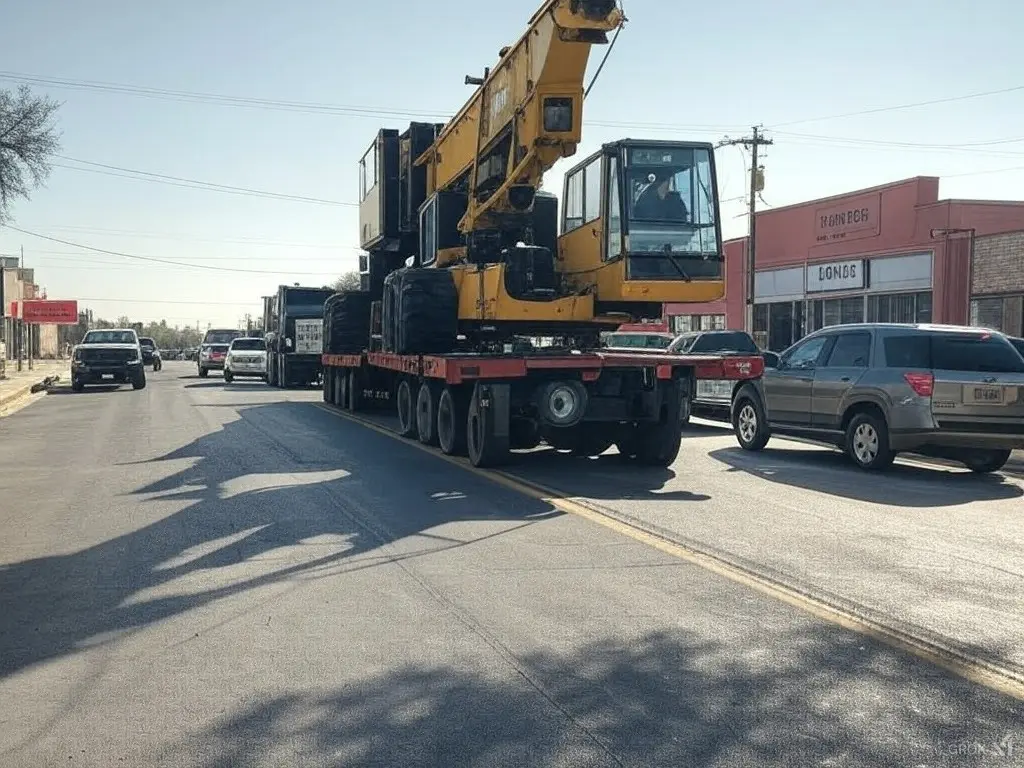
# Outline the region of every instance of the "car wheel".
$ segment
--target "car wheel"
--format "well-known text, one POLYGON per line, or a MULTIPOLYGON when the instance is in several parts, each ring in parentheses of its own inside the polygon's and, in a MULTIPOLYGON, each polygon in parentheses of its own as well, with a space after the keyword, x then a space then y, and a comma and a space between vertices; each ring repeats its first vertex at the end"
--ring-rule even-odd
POLYGON ((135 377, 130 381, 134 390, 141 390, 145 388, 146 384, 146 379, 144 374, 135 377))
POLYGON ((200 378, 205 378, 207 377, 209 372, 207 369, 200 367, 198 370, 198 374, 200 378))
POLYGON ((225 369, 223 374, 223 378, 226 383, 231 383, 234 377, 231 371, 225 369))
POLYGON ((760 451, 766 446, 770 438, 770 433, 765 412, 759 397, 748 392, 740 395, 733 409, 732 419, 735 436, 741 448, 748 451, 760 451))
POLYGON ((77 392, 82 392, 84 389, 84 384, 81 380, 77 378, 73 378, 71 384, 72 391, 77 392))
POLYGON ((858 467, 867 470, 881 470, 890 466, 895 458, 895 453, 890 449, 888 428, 885 419, 873 413, 861 412, 853 416, 846 430, 846 452, 858 467))
POLYGON ((998 471, 1006 464, 1011 455, 1011 450, 980 450, 973 451, 964 457, 963 462, 971 471, 980 474, 986 474, 998 471))

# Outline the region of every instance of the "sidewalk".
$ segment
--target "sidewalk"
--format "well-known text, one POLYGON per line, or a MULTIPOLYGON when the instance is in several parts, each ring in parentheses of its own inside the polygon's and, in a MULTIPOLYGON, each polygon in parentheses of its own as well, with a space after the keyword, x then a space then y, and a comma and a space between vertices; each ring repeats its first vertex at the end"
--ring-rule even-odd
POLYGON ((32 386, 41 382, 48 377, 59 375, 63 381, 68 380, 70 373, 69 369, 70 363, 66 360, 38 360, 33 363, 32 371, 28 369, 27 361, 23 361, 22 370, 18 372, 16 361, 7 361, 6 378, 0 379, 0 408, 20 399, 31 392, 32 386))

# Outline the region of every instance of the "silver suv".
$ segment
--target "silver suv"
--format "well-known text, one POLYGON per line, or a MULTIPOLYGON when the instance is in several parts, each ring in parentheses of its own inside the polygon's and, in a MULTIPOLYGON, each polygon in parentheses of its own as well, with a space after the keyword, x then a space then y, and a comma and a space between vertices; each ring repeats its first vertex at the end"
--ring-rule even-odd
POLYGON ((742 386, 732 402, 732 425, 741 448, 760 451, 773 434, 803 437, 841 447, 861 469, 884 469, 902 451, 959 461, 978 473, 997 471, 1006 463, 1013 449, 1024 448, 1024 360, 1005 335, 985 329, 934 325, 858 324, 829 327, 807 336, 780 356, 778 368, 766 370, 762 379, 742 386))

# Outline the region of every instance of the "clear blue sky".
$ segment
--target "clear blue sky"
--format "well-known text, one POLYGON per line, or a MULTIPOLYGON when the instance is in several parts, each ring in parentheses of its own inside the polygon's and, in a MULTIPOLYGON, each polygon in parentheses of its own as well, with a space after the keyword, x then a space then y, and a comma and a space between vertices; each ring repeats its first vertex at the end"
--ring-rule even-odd
MULTIPOLYGON (((109 166, 346 203, 356 201, 356 163, 379 127, 402 127, 411 112, 440 119, 453 113, 471 93, 462 78, 494 63, 499 48, 518 37, 540 0, 455 0, 374 2, 311 0, 296 4, 267 0, 181 0, 175 4, 35 0, 4 7, 0 88, 18 84, 13 74, 323 105, 323 110, 233 106, 218 102, 146 97, 102 88, 35 86, 65 103, 60 112, 64 156, 109 166)), ((805 0, 698 3, 675 0, 626 0, 628 23, 586 107, 584 154, 610 138, 652 136, 715 140, 748 132, 753 123, 763 123, 777 143, 766 152, 766 205, 778 206, 920 174, 941 175, 943 197, 1024 198, 1024 90, 943 104, 823 120, 816 118, 1024 85, 1019 49, 1024 5, 1008 0, 822 3, 805 0)), ((139 320, 166 318, 173 324, 233 324, 281 282, 324 283, 356 265, 356 208, 180 188, 93 166, 92 172, 57 166, 47 186, 15 206, 16 227, 106 250, 202 265, 275 274, 218 271, 141 262, 0 230, 0 253, 14 253, 21 246, 50 297, 79 298, 103 317, 128 314, 139 320)), ((718 154, 726 236, 743 233, 744 153, 728 147, 718 154)), ((545 184, 560 193, 561 176, 557 167, 545 184)))

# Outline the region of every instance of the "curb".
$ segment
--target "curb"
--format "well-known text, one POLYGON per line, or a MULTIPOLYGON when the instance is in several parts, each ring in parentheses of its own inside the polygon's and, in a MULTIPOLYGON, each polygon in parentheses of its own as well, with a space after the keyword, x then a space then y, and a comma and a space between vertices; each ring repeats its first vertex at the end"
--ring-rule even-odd
POLYGON ((45 390, 60 380, 60 373, 49 375, 19 387, 19 388, 8 394, 0 395, 0 408, 6 407, 34 393, 45 390))

